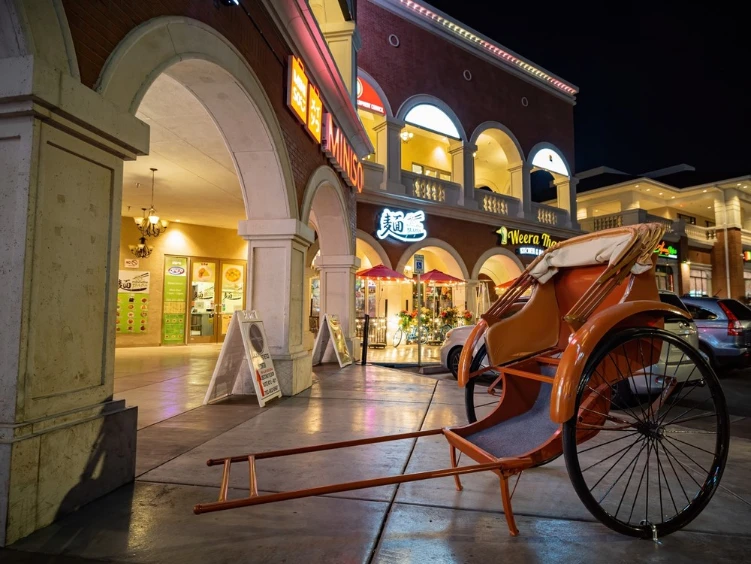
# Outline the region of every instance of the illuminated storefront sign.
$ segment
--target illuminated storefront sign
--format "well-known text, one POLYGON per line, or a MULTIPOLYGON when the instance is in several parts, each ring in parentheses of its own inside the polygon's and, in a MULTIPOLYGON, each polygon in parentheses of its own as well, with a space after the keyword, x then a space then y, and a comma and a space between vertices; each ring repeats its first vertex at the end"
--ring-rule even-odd
POLYGON ((678 257, 678 251, 675 247, 668 245, 663 241, 662 240, 654 252, 658 254, 658 256, 662 258, 677 259, 678 257))
POLYGON ((313 137, 317 143, 321 144, 322 132, 323 108, 319 92, 312 84, 309 88, 308 105, 308 117, 306 125, 307 130, 313 137))
POLYGON ((322 148, 324 152, 332 161, 335 168, 340 171, 349 184, 354 187, 360 192, 363 190, 364 182, 364 174, 362 164, 360 160, 338 127, 334 123, 331 114, 327 113, 325 117, 325 136, 322 148))
POLYGON ((423 211, 410 212, 406 213, 399 211, 393 211, 389 209, 384 209, 381 214, 379 220, 379 228, 376 234, 379 239, 385 239, 388 237, 404 242, 413 242, 420 241, 426 238, 427 232, 424 226, 425 215, 423 211))
POLYGON ((357 81, 357 106, 364 110, 382 115, 385 115, 385 109, 383 103, 375 89, 365 80, 358 78, 357 81))
POLYGON ((309 81, 306 75, 301 61, 295 56, 289 56, 288 73, 287 103, 289 107, 302 123, 307 123, 308 117, 308 93, 309 81))
MULTIPOLYGON (((494 232, 498 235, 498 245, 522 245, 529 246, 533 245, 539 247, 548 248, 558 242, 546 233, 536 233, 526 232, 516 229, 509 229, 504 226, 494 232)), ((542 254, 540 253, 526 253, 529 254, 542 254)))
POLYGON ((541 255, 544 251, 543 247, 531 246, 521 246, 516 250, 517 254, 522 255, 533 256, 537 256, 541 255))

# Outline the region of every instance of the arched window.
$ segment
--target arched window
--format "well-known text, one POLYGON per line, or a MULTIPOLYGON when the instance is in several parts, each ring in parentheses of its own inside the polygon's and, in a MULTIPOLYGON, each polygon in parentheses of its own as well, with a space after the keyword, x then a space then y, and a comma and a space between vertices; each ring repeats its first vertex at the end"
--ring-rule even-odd
POLYGON ((568 177, 570 174, 568 168, 560 154, 554 150, 549 148, 541 148, 532 156, 532 165, 539 168, 568 177))
POLYGON ((405 117, 405 122, 412 125, 455 139, 460 140, 461 136, 456 126, 450 117, 443 111, 437 107, 431 104, 419 104, 408 111, 405 117))

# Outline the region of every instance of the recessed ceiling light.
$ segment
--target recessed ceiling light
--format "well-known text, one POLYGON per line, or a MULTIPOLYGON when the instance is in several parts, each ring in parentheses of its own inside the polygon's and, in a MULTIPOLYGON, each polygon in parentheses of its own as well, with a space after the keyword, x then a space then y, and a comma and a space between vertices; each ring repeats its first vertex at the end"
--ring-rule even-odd
POLYGON ((738 183, 737 182, 737 186, 740 186, 742 184, 738 183))
POLYGON ((647 188, 646 190, 647 192, 650 191, 650 188, 647 188))
POLYGON ((662 196, 663 194, 663 192, 660 192, 659 195, 662 196))
POLYGON ((671 199, 675 199, 675 196, 671 196, 671 199))
POLYGON ((707 206, 707 209, 711 209, 711 206, 707 206))
POLYGON ((181 222, 181 220, 179 219, 174 220, 177 222, 181 222))
POLYGON ((638 185, 637 183, 636 188, 639 188, 639 184, 638 185))

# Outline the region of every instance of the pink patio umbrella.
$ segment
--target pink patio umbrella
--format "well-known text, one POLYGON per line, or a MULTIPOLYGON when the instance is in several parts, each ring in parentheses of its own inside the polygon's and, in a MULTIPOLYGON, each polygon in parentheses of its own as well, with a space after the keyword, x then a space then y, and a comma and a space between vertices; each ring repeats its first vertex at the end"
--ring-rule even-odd
MULTIPOLYGON (((420 276, 421 283, 425 283, 432 286, 443 284, 448 284, 463 283, 463 280, 450 275, 436 269, 434 269, 420 276)), ((434 315, 438 316, 438 308, 437 297, 434 301, 434 315)))
POLYGON ((377 265, 377 266, 361 271, 356 274, 357 277, 378 280, 406 280, 406 276, 383 265, 377 265))

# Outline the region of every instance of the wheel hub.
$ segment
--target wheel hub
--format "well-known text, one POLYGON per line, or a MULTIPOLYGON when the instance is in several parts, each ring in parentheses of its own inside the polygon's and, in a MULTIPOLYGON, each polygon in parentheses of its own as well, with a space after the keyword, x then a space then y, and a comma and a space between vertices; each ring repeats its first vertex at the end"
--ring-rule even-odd
POLYGON ((660 424, 650 421, 646 421, 648 422, 643 422, 638 425, 637 428, 641 433, 651 439, 662 439, 664 432, 663 428, 660 424))

